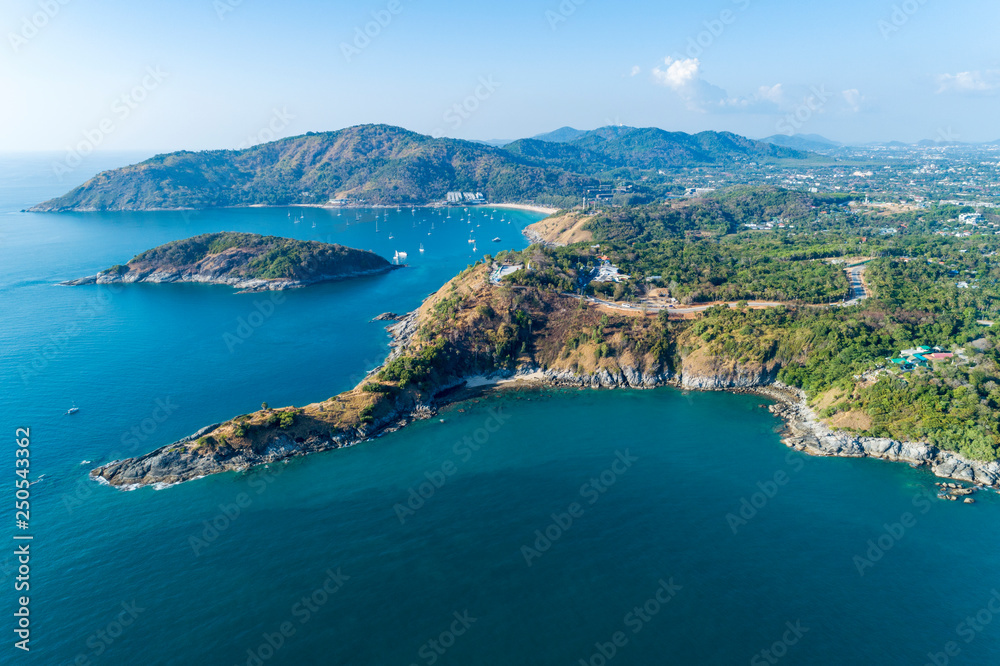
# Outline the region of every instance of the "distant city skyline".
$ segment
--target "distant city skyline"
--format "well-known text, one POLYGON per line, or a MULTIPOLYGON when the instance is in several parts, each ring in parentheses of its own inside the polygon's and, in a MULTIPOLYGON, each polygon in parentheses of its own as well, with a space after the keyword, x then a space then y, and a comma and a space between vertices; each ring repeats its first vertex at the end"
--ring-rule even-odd
POLYGON ((730 131, 756 139, 776 134, 818 134, 842 143, 936 140, 976 143, 1000 140, 995 108, 1000 95, 1000 49, 992 33, 1000 18, 1000 6, 980 0, 873 2, 850 0, 834 5, 806 6, 788 1, 722 0, 713 3, 637 2, 624 5, 588 0, 518 0, 489 6, 457 6, 437 0, 375 0, 359 3, 296 0, 277 6, 246 0, 182 0, 137 4, 116 0, 86 3, 69 0, 12 0, 2 17, 4 43, 0 48, 0 82, 6 94, 0 113, 0 151, 166 151, 236 148, 276 138, 370 123, 392 124, 425 134, 477 140, 512 140, 570 126, 584 130, 615 124, 689 132, 730 131))

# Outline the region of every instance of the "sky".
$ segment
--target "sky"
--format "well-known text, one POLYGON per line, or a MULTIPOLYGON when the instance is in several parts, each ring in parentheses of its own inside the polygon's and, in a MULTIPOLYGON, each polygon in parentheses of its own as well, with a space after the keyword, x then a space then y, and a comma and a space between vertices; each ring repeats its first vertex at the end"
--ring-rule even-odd
POLYGON ((586 129, 615 124, 683 131, 725 130, 756 138, 779 134, 819 134, 841 142, 940 139, 975 142, 1000 140, 996 106, 1000 98, 1000 4, 992 0, 842 0, 836 3, 748 0, 610 2, 606 0, 509 0, 487 3, 461 3, 427 0, 282 1, 239 0, 6 0, 0 16, 0 152, 53 151, 64 154, 131 150, 159 152, 243 147, 275 138, 369 123, 389 123, 427 134, 468 139, 516 139, 567 126, 586 129))

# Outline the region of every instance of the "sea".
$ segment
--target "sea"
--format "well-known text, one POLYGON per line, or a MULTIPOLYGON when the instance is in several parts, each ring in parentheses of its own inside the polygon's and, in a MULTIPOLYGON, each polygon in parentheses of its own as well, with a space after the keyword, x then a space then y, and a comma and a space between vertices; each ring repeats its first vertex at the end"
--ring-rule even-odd
POLYGON ((90 481, 87 472, 99 463, 149 452, 203 427, 260 408, 317 402, 350 388, 387 355, 389 338, 376 314, 408 312, 460 270, 488 253, 526 246, 521 230, 542 215, 514 210, 347 209, 263 208, 178 212, 35 214, 21 210, 67 191, 101 170, 138 161, 142 155, 104 153, 65 175, 54 168, 58 155, 0 155, 0 482, 3 528, 0 532, 0 660, 3 664, 358 665, 934 664, 1000 664, 1000 502, 993 492, 978 493, 975 505, 938 500, 932 474, 903 465, 860 459, 812 458, 786 448, 766 399, 750 395, 652 390, 525 389, 508 391, 445 407, 433 418, 357 446, 158 489, 118 490, 90 481), (214 231, 244 231, 339 243, 391 257, 405 251, 407 268, 384 275, 273 294, 239 294, 229 287, 208 285, 58 286, 61 281, 86 276, 168 241, 214 231), (15 516, 18 450, 28 449, 28 516, 15 516))

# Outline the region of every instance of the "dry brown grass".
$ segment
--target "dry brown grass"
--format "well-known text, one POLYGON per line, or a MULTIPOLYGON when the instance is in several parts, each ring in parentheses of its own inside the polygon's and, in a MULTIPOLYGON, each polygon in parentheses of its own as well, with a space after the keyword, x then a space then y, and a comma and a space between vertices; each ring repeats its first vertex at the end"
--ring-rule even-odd
POLYGON ((527 227, 527 229, 539 235, 546 241, 560 245, 566 245, 579 242, 591 242, 593 238, 593 233, 582 228, 593 217, 571 212, 563 215, 546 218, 527 227))
POLYGON ((390 399, 383 394, 363 392, 359 390, 351 390, 333 397, 326 401, 310 404, 300 408, 287 407, 257 411, 249 414, 239 416, 221 425, 197 441, 190 444, 188 448, 199 449, 205 446, 212 450, 220 448, 224 443, 235 449, 245 449, 262 450, 275 435, 283 434, 295 439, 319 435, 329 436, 356 428, 362 424, 362 411, 370 407, 375 418, 389 408, 390 399), (282 428, 275 423, 269 423, 273 418, 287 412, 295 412, 294 424, 287 428, 282 428), (235 433, 240 426, 246 433, 238 438, 235 433))
POLYGON ((844 397, 844 391, 836 386, 817 396, 813 404, 813 409, 820 411, 836 404, 840 399, 844 397))
POLYGON ((840 412, 829 419, 829 424, 835 428, 859 431, 866 431, 870 429, 872 425, 871 417, 859 410, 851 410, 846 412, 840 412))

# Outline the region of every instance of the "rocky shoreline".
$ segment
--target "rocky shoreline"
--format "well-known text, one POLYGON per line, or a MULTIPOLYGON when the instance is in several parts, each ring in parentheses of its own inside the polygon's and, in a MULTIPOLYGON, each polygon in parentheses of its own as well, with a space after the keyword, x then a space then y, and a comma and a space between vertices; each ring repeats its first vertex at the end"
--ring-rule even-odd
MULTIPOLYGON (((686 372, 676 376, 665 370, 649 373, 627 367, 618 372, 603 370, 587 376, 525 364, 515 370, 461 378, 439 387, 427 403, 400 405, 382 419, 332 437, 312 436, 299 443, 284 435, 277 435, 262 452, 235 451, 207 456, 194 454, 183 446, 218 426, 211 426, 179 441, 136 458, 110 462, 91 471, 91 477, 125 491, 149 485, 162 487, 225 471, 243 471, 260 464, 273 463, 311 453, 352 446, 401 429, 413 421, 433 417, 439 407, 469 398, 474 391, 501 390, 523 384, 554 387, 647 389, 669 386, 682 390, 725 391, 758 395, 776 401, 768 409, 787 423, 782 441, 789 447, 814 456, 867 457, 929 468, 937 477, 1000 490, 1000 462, 969 461, 956 454, 922 443, 901 442, 884 438, 861 437, 829 429, 808 406, 804 392, 778 382, 774 368, 749 369, 732 367, 709 373, 686 372)), ((383 365, 370 371, 366 379, 404 352, 417 330, 417 311, 413 311, 389 327, 391 351, 383 365)), ((943 499, 955 499, 970 492, 954 484, 941 484, 943 499)))
MULTIPOLYGON (((671 386, 680 389, 710 391, 718 390, 759 395, 775 401, 768 409, 786 422, 786 432, 781 441, 787 446, 814 456, 837 457, 867 457, 893 462, 903 462, 915 467, 926 467, 938 477, 1000 490, 1000 461, 984 462, 969 460, 953 452, 942 450, 925 443, 901 442, 886 438, 865 437, 831 429, 819 419, 807 403, 805 394, 799 389, 778 382, 773 371, 764 370, 723 374, 670 376, 662 374, 649 375, 627 368, 619 375, 604 372, 581 377, 565 372, 541 371, 542 384, 602 388, 653 388, 659 386, 671 386)), ((956 495, 945 484, 943 495, 956 495)))
POLYGON ((238 289, 243 293, 250 293, 268 291, 277 291, 300 288, 323 282, 335 281, 384 274, 405 266, 391 264, 385 267, 336 275, 315 275, 306 280, 285 278, 267 279, 230 277, 207 273, 187 273, 176 271, 154 271, 144 274, 130 273, 123 276, 116 273, 103 273, 78 279, 61 282, 59 286, 77 286, 95 284, 170 283, 194 283, 227 285, 238 289))
POLYGON ((556 243, 547 240, 539 234, 531 229, 525 228, 522 233, 529 241, 532 244, 536 244, 551 248, 561 247, 556 243))
POLYGON ((785 420, 788 432, 782 441, 788 446, 815 456, 868 457, 894 462, 903 462, 915 467, 926 467, 938 477, 965 482, 985 487, 1000 488, 1000 461, 984 462, 969 460, 953 452, 943 450, 926 443, 902 442, 886 438, 857 436, 841 431, 834 431, 820 421, 806 403, 804 395, 797 389, 775 383, 778 391, 758 392, 780 401, 770 407, 770 411, 785 420))

